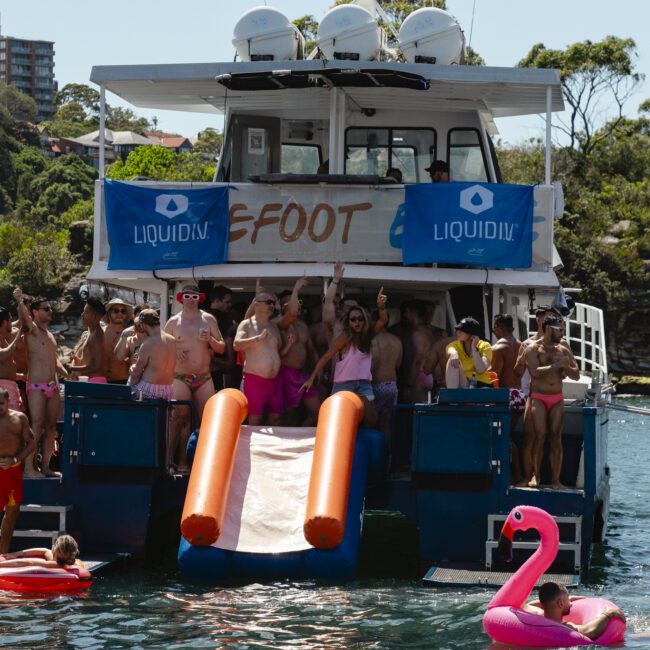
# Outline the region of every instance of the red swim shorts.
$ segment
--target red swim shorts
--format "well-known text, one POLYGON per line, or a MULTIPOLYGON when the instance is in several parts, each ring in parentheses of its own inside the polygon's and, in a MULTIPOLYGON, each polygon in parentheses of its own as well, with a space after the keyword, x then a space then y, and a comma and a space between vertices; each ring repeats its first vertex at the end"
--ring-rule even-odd
POLYGON ((248 400, 248 410, 250 415, 258 416, 262 416, 267 409, 270 414, 283 414, 284 406, 282 384, 279 376, 272 378, 265 378, 252 373, 243 373, 243 391, 248 400))
POLYGON ((23 494, 23 478, 22 465, 19 463, 7 469, 0 469, 0 510, 4 510, 7 505, 12 506, 22 504, 23 494))

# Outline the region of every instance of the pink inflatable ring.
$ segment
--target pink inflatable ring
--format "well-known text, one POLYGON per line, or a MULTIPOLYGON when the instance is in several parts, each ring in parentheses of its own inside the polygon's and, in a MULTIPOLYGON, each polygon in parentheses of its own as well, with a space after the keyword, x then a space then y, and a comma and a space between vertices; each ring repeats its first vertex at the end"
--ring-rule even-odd
MULTIPOLYGON (((511 511, 502 529, 499 551, 506 551, 511 559, 512 538, 516 530, 537 529, 541 538, 539 548, 501 588, 490 602, 483 618, 483 627, 492 640, 502 643, 523 646, 554 646, 607 645, 623 641, 626 625, 620 618, 611 618, 605 630, 595 641, 569 627, 540 615, 522 609, 539 577, 549 568, 556 556, 559 544, 559 532, 555 520, 543 510, 530 506, 519 506, 511 511)), ((572 602, 570 612, 562 621, 580 625, 592 620, 605 610, 615 606, 610 601, 600 598, 582 598, 572 602)))

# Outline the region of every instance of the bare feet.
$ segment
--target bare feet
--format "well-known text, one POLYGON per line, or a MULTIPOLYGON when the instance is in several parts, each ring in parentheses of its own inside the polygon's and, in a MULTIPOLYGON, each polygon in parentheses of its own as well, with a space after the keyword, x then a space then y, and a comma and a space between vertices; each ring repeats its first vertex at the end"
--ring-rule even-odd
POLYGON ((539 487, 540 484, 539 484, 536 476, 534 474, 533 476, 528 483, 528 487, 532 487, 535 488, 539 487))
POLYGON ((43 469, 42 472, 44 476, 49 477, 59 478, 62 476, 61 472, 55 471, 51 469, 47 468, 48 469, 43 469))
POLYGON ((524 479, 524 480, 514 483, 514 487, 530 487, 529 482, 530 484, 530 480, 528 479, 524 479))
POLYGON ((44 478, 45 474, 35 469, 31 469, 26 468, 23 474, 24 479, 25 478, 44 478))
POLYGON ((556 490, 560 490, 567 489, 563 484, 558 481, 556 481, 551 484, 551 488, 556 490))

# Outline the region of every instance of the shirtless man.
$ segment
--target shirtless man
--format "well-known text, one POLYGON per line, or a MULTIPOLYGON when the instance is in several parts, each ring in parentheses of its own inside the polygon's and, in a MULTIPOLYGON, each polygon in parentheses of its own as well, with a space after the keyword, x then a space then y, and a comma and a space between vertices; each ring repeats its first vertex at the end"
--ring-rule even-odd
POLYGON ((172 400, 174 391, 174 372, 177 361, 177 350, 176 341, 173 336, 161 331, 159 317, 156 311, 152 309, 145 309, 137 316, 137 323, 144 333, 143 341, 139 348, 136 361, 131 370, 130 380, 132 393, 137 398, 141 396, 146 398, 172 400))
POLYGON ((424 370, 425 363, 435 342, 433 334, 429 326, 425 323, 426 309, 425 302, 418 300, 410 301, 403 312, 409 334, 403 344, 404 352, 404 360, 402 365, 401 374, 404 401, 410 403, 421 403, 426 401, 428 392, 432 386, 430 378, 426 377, 424 370))
POLYGON ((60 477, 59 473, 52 470, 50 464, 54 450, 57 432, 56 424, 60 409, 60 399, 57 380, 57 373, 67 377, 67 372, 61 365, 57 356, 57 342, 48 327, 52 319, 52 309, 47 298, 39 297, 32 301, 29 310, 25 304, 23 291, 17 286, 12 294, 18 303, 18 314, 26 331, 25 338, 28 354, 27 394, 32 426, 37 450, 43 438, 42 461, 40 471, 35 467, 34 454, 28 455, 25 465, 25 476, 33 478, 46 476, 51 477, 60 477))
POLYGON ((431 374, 431 384, 435 393, 436 387, 444 386, 445 382, 445 375, 447 360, 447 346, 455 340, 455 337, 451 337, 445 336, 436 342, 432 347, 423 365, 423 373, 426 375, 431 374))
POLYGON ((9 408, 9 392, 4 388, 0 388, 0 509, 4 510, 4 515, 0 529, 0 554, 8 553, 22 498, 23 483, 22 462, 27 458, 31 458, 36 448, 36 444, 26 416, 22 413, 9 408))
POLYGON ((16 382, 17 376, 17 367, 15 355, 18 344, 22 337, 19 329, 13 327, 10 312, 3 307, 0 307, 0 388, 6 389, 9 394, 9 409, 25 412, 19 388, 16 382))
POLYGON ((532 418, 535 434, 532 452, 533 468, 533 475, 524 477, 530 487, 538 487, 540 482, 540 470, 545 440, 548 434, 551 471, 551 486, 555 489, 563 489, 560 479, 563 452, 562 447, 562 434, 564 415, 564 399, 562 391, 562 381, 565 376, 578 380, 580 373, 572 353, 569 349, 561 344, 564 331, 563 320, 552 314, 546 316, 543 321, 543 338, 536 343, 529 345, 526 351, 526 363, 532 379, 530 397, 532 418))
MULTIPOLYGON (((535 431, 532 416, 530 399, 528 399, 530 391, 531 377, 526 362, 526 351, 530 345, 538 343, 543 337, 543 320, 547 314, 552 314, 561 319, 561 314, 549 306, 538 306, 535 310, 535 318, 537 326, 537 331, 522 342, 514 369, 515 375, 520 376, 520 393, 526 401, 524 412, 523 427, 524 434, 522 454, 523 475, 525 479, 515 484, 520 487, 527 487, 533 475, 533 459, 532 455, 535 438, 535 431)), ((563 340, 563 345, 569 346, 563 340)))
POLYGON ((123 359, 119 359, 114 355, 114 351, 119 339, 127 324, 133 317, 133 308, 118 298, 113 298, 105 305, 106 309, 106 315, 104 319, 104 344, 107 363, 106 378, 111 383, 126 384, 129 377, 129 364, 123 359))
POLYGON ((284 328, 294 321, 299 311, 298 293, 307 282, 305 278, 300 278, 295 285, 285 311, 279 323, 273 320, 277 301, 274 295, 266 291, 257 292, 252 305, 253 315, 245 319, 239 324, 234 341, 234 351, 244 352, 243 377, 243 391, 249 402, 249 425, 259 425, 263 423, 265 411, 268 411, 268 421, 271 426, 280 426, 284 408, 282 384, 279 375, 281 364, 281 352, 289 352, 284 349, 279 324, 284 328))
POLYGON ((105 383, 107 362, 103 330, 101 326, 101 320, 105 314, 105 307, 98 298, 89 297, 82 313, 82 320, 88 329, 82 335, 73 352, 73 363, 67 367, 71 374, 70 379, 78 379, 80 374, 88 376, 89 380, 98 383, 105 383))
MULTIPOLYGON (((527 396, 521 392, 521 373, 515 370, 516 363, 522 343, 514 335, 514 328, 512 316, 507 314, 498 314, 494 317, 493 326, 493 333, 498 340, 492 348, 491 370, 495 372, 499 379, 499 387, 510 389, 510 430, 512 434, 526 405, 527 396)), ((510 447, 511 457, 511 479, 514 484, 518 483, 522 480, 518 449, 511 437, 510 447)))
POLYGON ((221 354, 214 353, 211 364, 211 369, 214 386, 217 391, 223 388, 239 386, 236 380, 236 357, 233 347, 233 342, 236 331, 236 325, 232 316, 233 296, 231 290, 223 285, 218 285, 213 288, 211 295, 210 311, 216 319, 225 343, 225 351, 221 354))
POLYGON ((554 582, 546 582, 539 587, 539 600, 524 604, 524 609, 529 612, 542 615, 551 620, 564 625, 582 634, 592 640, 596 640, 605 630, 611 618, 620 618, 624 623, 626 619, 621 609, 617 607, 612 607, 607 609, 593 619, 583 624, 576 624, 563 621, 563 618, 569 614, 571 610, 572 603, 583 597, 577 596, 569 596, 567 589, 554 582))
MULTIPOLYGON (((181 312, 171 317, 163 329, 175 338, 177 346, 177 358, 174 379, 174 400, 192 400, 197 417, 197 425, 200 424, 206 402, 215 392, 210 369, 213 353, 222 354, 225 349, 225 343, 214 316, 198 307, 207 298, 196 285, 186 285, 176 296, 177 301, 183 305, 181 312)), ((173 449, 180 444, 179 468, 186 470, 185 449, 189 435, 187 406, 174 409, 170 447, 173 449)))
MULTIPOLYGON (((300 391, 304 381, 308 378, 317 358, 316 352, 311 339, 308 326, 299 317, 281 331, 282 340, 281 359, 281 365, 279 375, 282 386, 285 415, 285 424, 296 426, 300 424, 297 417, 299 405, 303 404, 307 413, 306 419, 302 422, 302 426, 316 426, 321 401, 317 390, 313 386, 307 391, 300 391)), ((282 314, 288 310, 292 293, 286 290, 279 295, 279 300, 282 314)))
POLYGON ((372 387, 375 398, 374 403, 378 418, 378 425, 388 441, 390 437, 393 412, 398 400, 397 375, 402 362, 403 350, 402 343, 398 336, 383 329, 372 340, 371 347, 372 363, 371 368, 372 380, 372 387))

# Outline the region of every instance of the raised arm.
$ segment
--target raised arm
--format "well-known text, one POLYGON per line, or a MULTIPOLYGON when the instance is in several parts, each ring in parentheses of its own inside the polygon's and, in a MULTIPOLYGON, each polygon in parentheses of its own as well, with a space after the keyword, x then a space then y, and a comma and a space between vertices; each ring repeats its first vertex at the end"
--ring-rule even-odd
POLYGON ((141 379, 145 369, 149 362, 150 358, 150 353, 145 344, 143 344, 139 351, 137 361, 131 371, 131 386, 135 386, 141 379))
POLYGON ((299 278, 294 285, 286 311, 280 318, 274 321, 281 328, 286 328, 297 319, 300 309, 299 295, 301 290, 308 285, 308 278, 304 277, 299 278))
POLYGON ((388 322, 388 317, 386 309, 387 297, 383 292, 383 285, 379 291, 377 297, 377 305, 379 317, 377 321, 373 327, 373 334, 377 334, 382 331, 388 322))
POLYGON ((341 261, 337 261, 334 268, 333 278, 328 287, 326 292, 322 309, 322 322, 325 323, 331 330, 336 322, 336 310, 334 302, 344 270, 344 266, 341 261))
POLYGON ((28 332, 32 332, 35 331, 36 327, 31 315, 30 311, 25 303, 25 297, 20 287, 16 286, 13 292, 13 296, 17 303, 17 311, 19 319, 28 332))

